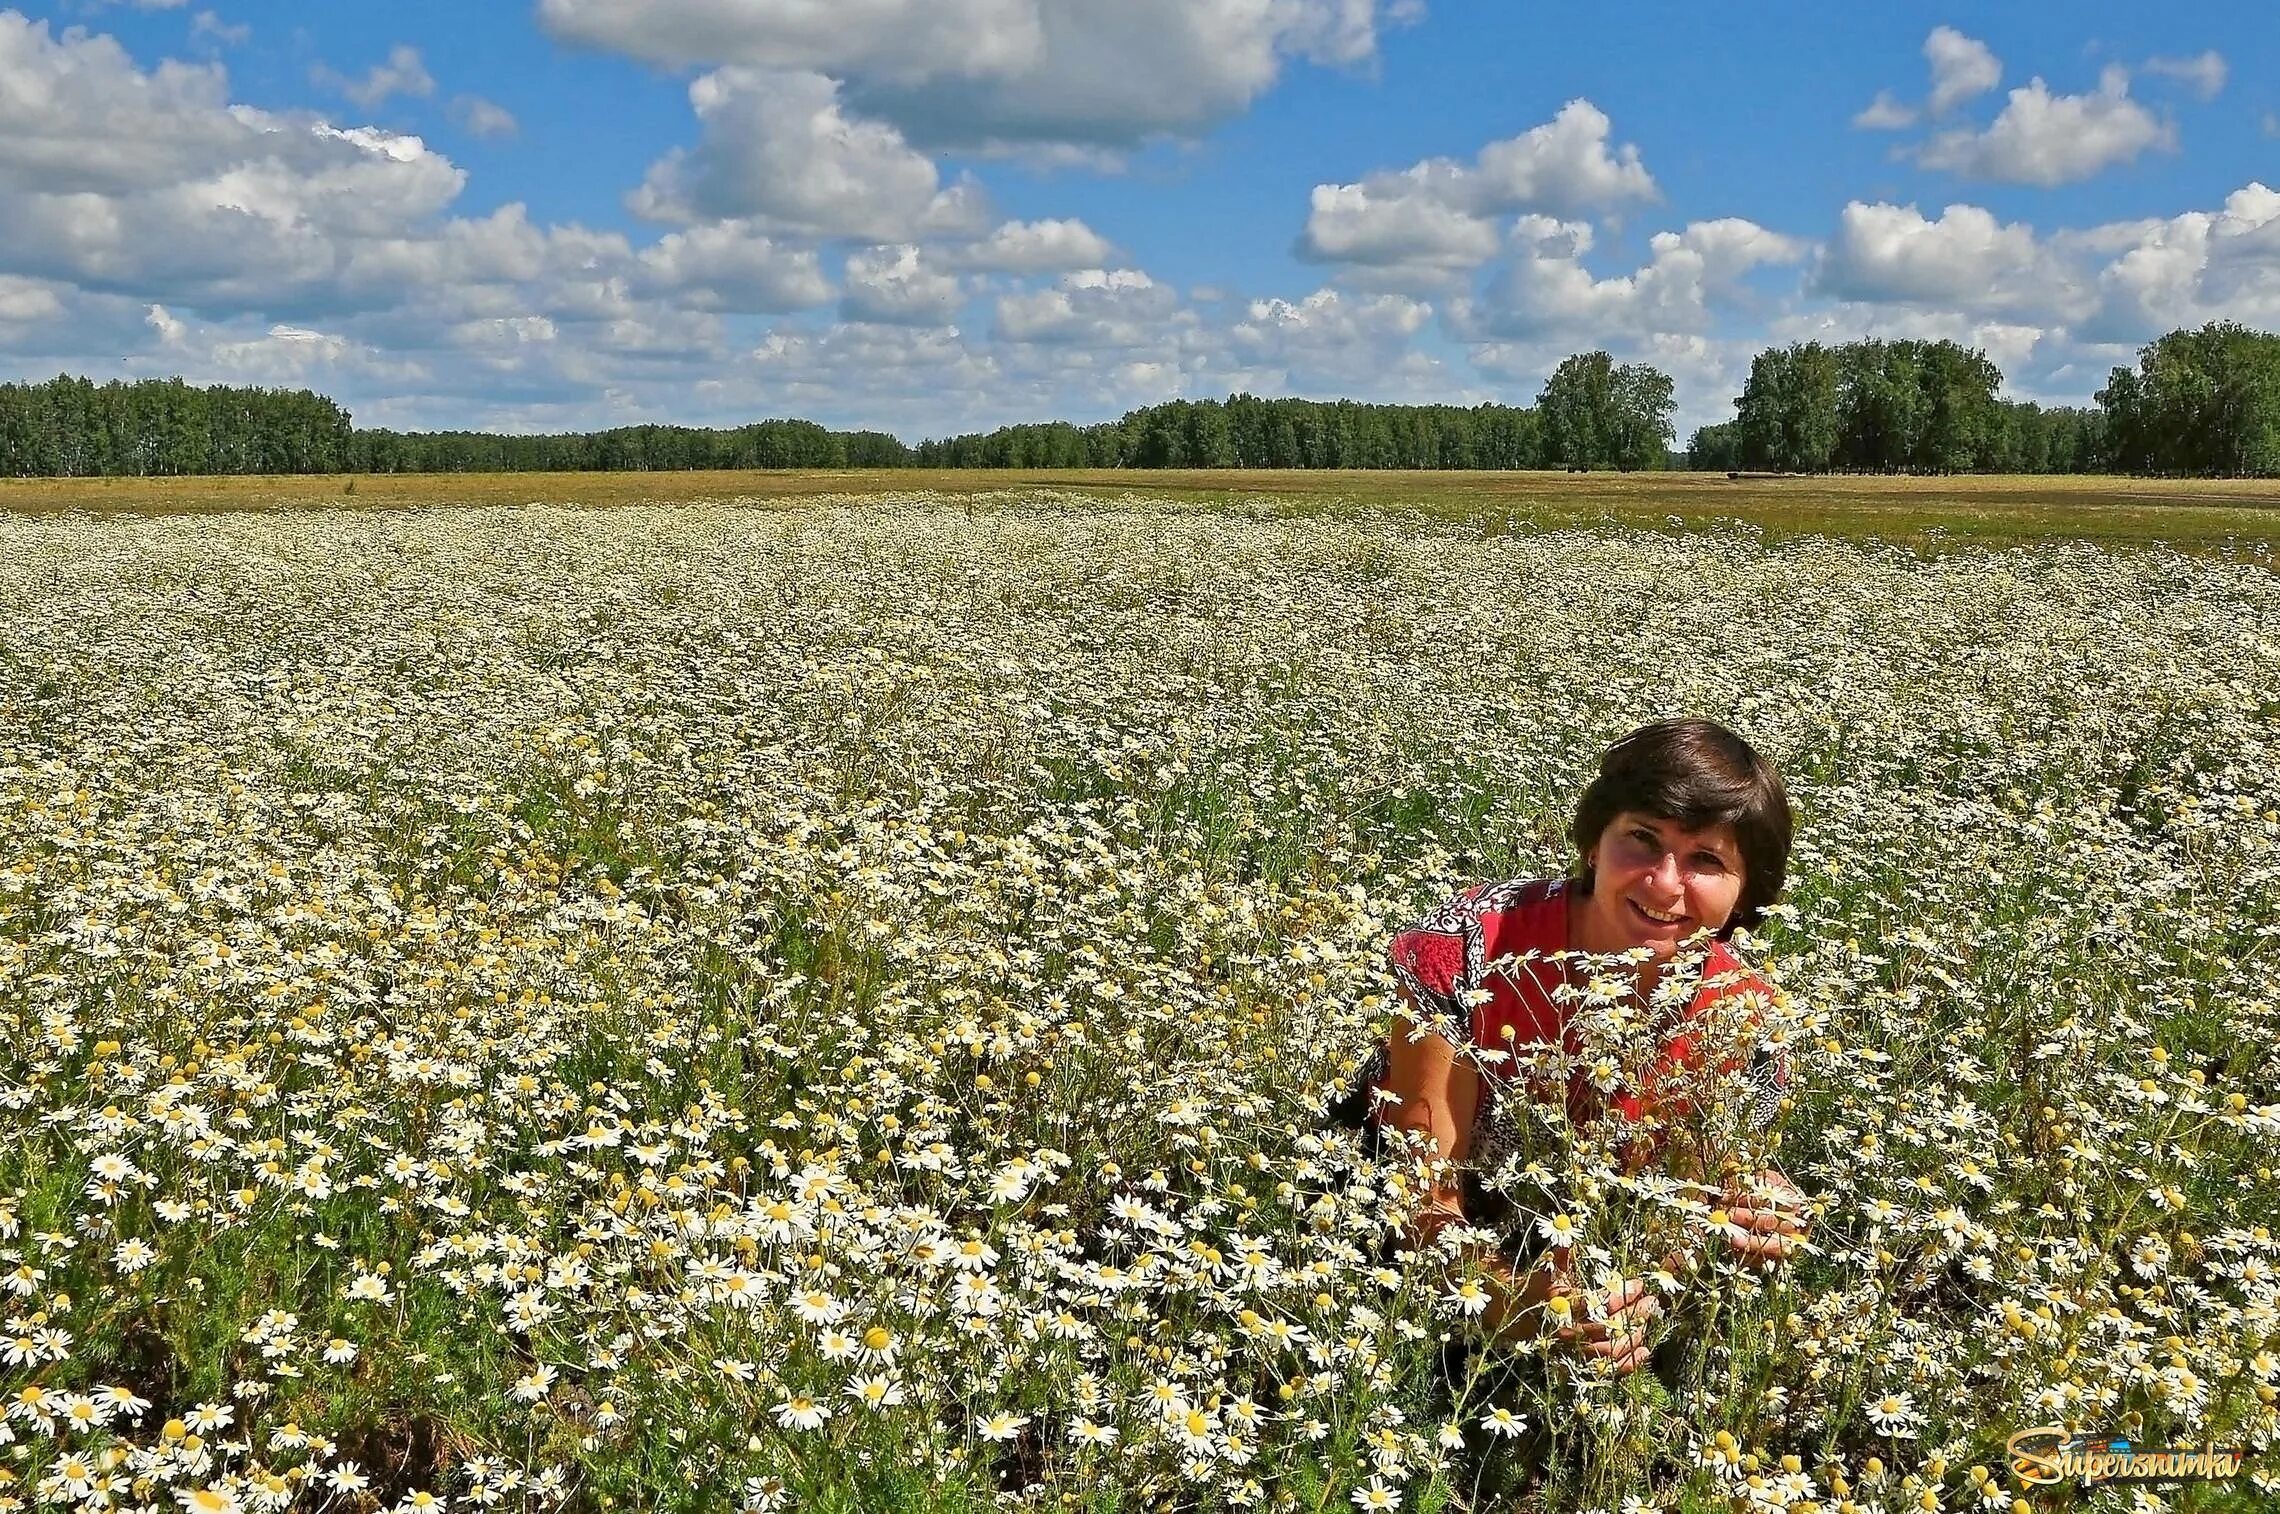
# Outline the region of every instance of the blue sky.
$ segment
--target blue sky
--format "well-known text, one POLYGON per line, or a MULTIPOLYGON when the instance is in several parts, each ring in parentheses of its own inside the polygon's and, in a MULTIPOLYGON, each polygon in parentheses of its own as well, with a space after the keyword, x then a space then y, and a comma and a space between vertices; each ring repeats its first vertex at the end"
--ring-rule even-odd
POLYGON ((76 0, 0 9, 0 377, 182 375, 195 381, 306 385, 339 396, 364 424, 566 430, 653 419, 717 425, 789 413, 916 437, 1049 416, 1089 421, 1174 395, 1273 394, 1526 404, 1562 355, 1598 346, 1673 373, 1685 431, 1726 416, 1753 351, 1774 341, 1948 335, 1988 350, 2018 396, 2078 403, 2159 331, 2222 317, 2280 330, 2280 27, 2251 4, 1922 6, 1501 4, 1485 0, 630 0, 294 5, 192 0, 76 0))

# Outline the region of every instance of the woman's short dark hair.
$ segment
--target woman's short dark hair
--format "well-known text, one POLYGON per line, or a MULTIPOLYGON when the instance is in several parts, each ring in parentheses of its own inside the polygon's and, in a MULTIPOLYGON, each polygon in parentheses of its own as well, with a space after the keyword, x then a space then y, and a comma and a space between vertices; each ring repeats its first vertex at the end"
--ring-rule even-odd
MULTIPOLYGON (((1744 878, 1734 914, 1720 935, 1759 923, 1784 886, 1794 823, 1785 788, 1777 772, 1741 736, 1717 722, 1702 718, 1679 718, 1646 725, 1617 740, 1601 758, 1598 774, 1580 796, 1570 838, 1586 857, 1619 812, 1632 811, 1697 830, 1721 823, 1732 825, 1742 856, 1744 878)), ((1589 890, 1592 869, 1586 860, 1580 865, 1584 889, 1589 890)))

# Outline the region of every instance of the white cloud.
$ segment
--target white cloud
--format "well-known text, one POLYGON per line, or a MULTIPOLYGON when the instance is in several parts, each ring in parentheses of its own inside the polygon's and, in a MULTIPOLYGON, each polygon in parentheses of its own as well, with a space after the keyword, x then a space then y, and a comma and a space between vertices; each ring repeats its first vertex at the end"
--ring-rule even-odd
POLYGON ((1343 263, 1383 271, 1386 282, 1397 287, 1429 287, 1448 283, 1494 256, 1501 240, 1493 218, 1456 204, 1445 191, 1448 174, 1420 174, 1423 164, 1403 175, 1346 185, 1319 184, 1311 190, 1309 214, 1299 247, 1300 255, 1314 261, 1343 263))
POLYGON ((1072 218, 1003 222, 982 240, 952 249, 949 255, 959 266, 975 270, 1025 274, 1079 270, 1107 264, 1114 250, 1109 242, 1081 220, 1072 218))
POLYGON ((1414 5, 1382 11, 1377 0, 793 0, 761 6, 737 0, 540 0, 540 20, 558 36, 669 65, 819 72, 842 80, 857 113, 893 124, 913 143, 962 148, 1127 150, 1155 136, 1192 136, 1241 111, 1274 83, 1289 58, 1344 67, 1373 57, 1381 27, 1414 18, 1414 5))
POLYGON ((1893 98, 1889 91, 1880 90, 1870 104, 1853 117, 1851 123, 1856 128, 1870 130, 1899 130, 1914 126, 1919 119, 1919 111, 1893 98))
POLYGON ((13 11, 0 11, 0 190, 113 192, 162 187, 260 150, 262 126, 228 110, 226 76, 219 66, 167 61, 145 74, 113 39, 71 31, 51 37, 46 21, 32 22, 13 11))
POLYGON ((2097 312, 2082 324, 2083 334, 2092 339, 2137 342, 2177 327, 2225 318, 2267 328, 2280 327, 2280 192, 2254 181, 2229 195, 2220 209, 2100 228, 2069 241, 2109 258, 2096 276, 2097 312))
POLYGON ((767 69, 873 74, 915 81, 941 73, 1004 77, 1038 66, 1048 45, 1041 7, 1032 0, 799 0, 762 6, 727 0, 540 0, 541 23, 558 36, 672 66, 701 66, 732 63, 767 69))
POLYGON ((814 250, 785 245, 746 222, 727 222, 670 233, 640 254, 636 290, 641 294, 670 297, 695 309, 720 312, 786 312, 824 304, 833 293, 814 250))
POLYGON ((189 33, 194 40, 207 40, 219 46, 239 46, 251 39, 252 27, 247 23, 227 24, 214 11, 206 10, 194 14, 189 33))
POLYGON ((1481 150, 1472 187, 1479 206, 1490 211, 1534 208, 1558 214, 1653 200, 1658 193, 1633 144, 1609 152, 1610 119, 1587 100, 1576 99, 1565 104, 1552 120, 1515 137, 1490 143, 1481 150))
POLYGON ((179 347, 184 344, 187 334, 187 325, 167 310, 165 306, 154 303, 148 307, 146 322, 156 334, 161 345, 165 347, 179 347))
POLYGON ((1766 328, 1769 339, 1842 341, 1864 336, 1952 339, 1987 352, 2004 371, 2015 393, 2055 403, 2085 404, 2113 364, 2129 362, 2136 347, 2166 331, 2227 318, 2267 329, 2280 326, 2280 192, 2253 181, 2229 195, 2218 210, 2060 230, 2040 238, 2025 224, 2001 222, 1982 208, 1958 205, 1929 221, 1912 206, 1851 204, 1821 259, 1807 291, 1836 303, 1796 307, 1766 328))
POLYGON ((2050 309, 2068 287, 2063 271, 2025 223, 2001 223, 1984 208, 1964 204, 1948 205, 1937 220, 1926 219, 1915 206, 1853 201, 1841 213, 1837 235, 1823 248, 1812 282, 1818 291, 1840 299, 1873 303, 1923 303, 1979 313, 2050 309))
POLYGON ((1923 45, 1923 53, 1931 68, 1932 88, 1926 107, 1934 117, 1965 101, 1995 88, 2002 78, 2002 65, 1986 45, 1946 25, 1935 27, 1923 45))
POLYGON ((1511 237, 1512 257, 1494 273, 1480 297, 1450 303, 1450 328, 1466 341, 1535 342, 1562 336, 1595 342, 1618 336, 1642 339, 1655 334, 1703 332, 1711 326, 1713 304, 1736 296, 1741 280, 1756 267, 1797 262, 1806 255, 1806 244, 1737 217, 1692 223, 1679 232, 1662 231, 1650 240, 1650 262, 1628 275, 1599 279, 1583 264, 1595 241, 1588 223, 1525 215, 1516 222, 1511 237))
POLYGON ((1008 342, 1105 349, 1124 349, 1148 346, 1163 339, 1165 323, 1179 308, 1175 293, 1136 269, 1090 270, 1066 274, 1051 287, 1005 294, 996 301, 995 335, 1008 342))
POLYGON ((2088 178, 2108 167, 2135 159, 2148 148, 2176 149, 2176 131, 2129 97, 2127 70, 2116 64, 2105 69, 2096 92, 2070 96, 2052 95, 2040 77, 2011 92, 2005 109, 1983 133, 1964 129, 1939 134, 1923 145, 1916 156, 1924 166, 1952 171, 1970 178, 2051 186, 2088 178))
POLYGON ((840 314, 843 321, 918 326, 947 326, 953 322, 964 297, 957 279, 927 266, 918 247, 904 244, 862 250, 847 258, 840 314))
POLYGON ((272 155, 251 159, 160 189, 109 195, 91 192, 19 194, 0 219, 0 260, 94 288, 253 308, 330 287, 360 239, 387 237, 433 217, 459 193, 464 174, 414 139, 310 127, 279 132, 272 155))
POLYGON ((0 323, 26 323, 51 319, 62 314, 64 307, 56 287, 44 282, 0 274, 0 323))
POLYGON ((724 314, 809 308, 833 298, 816 252, 739 221, 674 232, 638 254, 621 233, 534 224, 519 204, 473 219, 448 214, 466 176, 416 137, 232 104, 222 69, 163 62, 144 72, 109 38, 63 33, 0 12, 0 294, 8 314, 37 316, 57 300, 62 315, 0 323, 0 345, 13 354, 67 352, 67 365, 112 371, 181 373, 201 381, 313 383, 398 422, 462 424, 578 402, 607 419, 613 393, 663 391, 672 418, 687 418, 670 399, 726 353, 724 314))
POLYGON ((1957 105, 1992 90, 2001 80, 2002 64, 1985 44, 1943 24, 1931 30, 1921 48, 1931 75, 1930 94, 1922 110, 1896 99, 1889 90, 1880 90, 1870 104, 1851 118, 1853 127, 1868 130, 1900 130, 1915 126, 1927 116, 1940 117, 1957 105))
POLYGON ((756 405, 841 425, 889 429, 908 439, 989 428, 1018 416, 1070 415, 1067 398, 1055 395, 1048 383, 1029 386, 1014 382, 991 351, 978 349, 954 328, 853 323, 813 332, 781 331, 767 334, 745 358, 745 370, 713 375, 704 382, 748 409, 756 405))
POLYGON ((1315 185, 1298 251, 1302 257, 1376 271, 1378 281, 1391 287, 1434 287, 1493 256, 1499 241, 1493 218, 1517 211, 1563 216, 1655 199, 1657 190, 1634 145, 1609 148, 1610 119, 1588 101, 1579 99, 1566 104, 1553 119, 1517 136, 1485 145, 1470 165, 1447 158, 1426 159, 1402 171, 1373 174, 1357 183, 1315 185))
POLYGON ((313 368, 331 366, 351 351, 351 344, 341 336, 281 323, 272 325, 262 338, 250 341, 224 344, 215 348, 213 354, 231 368, 302 377, 313 368))
MULTIPOLYGON (((161 304, 146 307, 142 322, 154 335, 161 372, 189 376, 193 382, 316 388, 327 392, 358 383, 398 386, 423 384, 429 375, 418 363, 381 351, 338 330, 294 322, 197 322, 179 317, 161 304)), ((129 373, 144 371, 146 362, 130 361, 129 373)))
POLYGON ((420 53, 415 47, 400 44, 392 48, 386 63, 374 65, 362 78, 348 78, 321 64, 311 67, 312 83, 336 91, 365 109, 373 109, 397 93, 426 99, 436 92, 436 83, 424 66, 420 53))
POLYGON ((453 120, 464 130, 477 137, 496 138, 515 135, 519 130, 519 123, 513 114, 505 108, 479 96, 462 94, 453 99, 450 109, 453 120))
POLYGON ((1936 341, 1947 340, 1985 352, 2008 376, 2047 367, 2051 353, 2064 342, 2064 331, 2054 327, 1977 317, 1948 310, 1849 302, 1781 317, 1768 326, 1768 343, 1812 342, 1833 345, 1864 339, 1936 341))
POLYGON ((2214 99, 2224 88, 2229 76, 2229 65, 2221 54, 2211 48, 2196 56, 2179 58, 2157 57, 2148 59, 2143 66, 2147 73, 2178 80, 2186 84, 2204 101, 2214 99))
POLYGON ((1340 385, 1346 393, 1380 390, 1390 376, 1434 371, 1440 367, 1412 345, 1432 316, 1430 304, 1396 294, 1358 295, 1322 288, 1294 302, 1278 298, 1251 301, 1244 317, 1226 333, 1232 353, 1246 365, 1279 371, 1278 388, 1321 388, 1340 385))
POLYGON ((688 89, 703 132, 697 148, 674 151, 654 165, 629 202, 638 214, 654 219, 685 222, 750 217, 789 231, 881 241, 906 240, 932 233, 972 232, 987 222, 986 197, 970 182, 942 188, 933 160, 913 149, 893 126, 847 115, 835 80, 814 72, 772 72, 736 66, 701 75, 688 89))

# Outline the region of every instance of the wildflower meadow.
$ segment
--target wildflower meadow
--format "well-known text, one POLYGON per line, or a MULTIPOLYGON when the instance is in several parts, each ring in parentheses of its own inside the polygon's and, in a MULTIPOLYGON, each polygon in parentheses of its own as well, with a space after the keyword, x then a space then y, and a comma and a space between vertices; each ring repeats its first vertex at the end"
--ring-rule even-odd
POLYGON ((1302 512, 1237 496, 1184 502, 1019 492, 779 502, 0 518, 0 1510, 1524 1509, 1882 1511, 2264 1507, 2280 1495, 2280 1060, 2280 582, 2265 559, 2049 544, 1936 552, 1727 527, 1522 529, 1376 504, 1302 512), (1386 1021, 1389 936, 1469 882, 1564 871, 1569 810, 1609 739, 1680 712, 1732 723, 1783 770, 1800 822, 1786 902, 1741 950, 1781 991, 1754 1033, 1788 1059, 1789 1096, 1770 1130, 1728 1134, 1734 1160, 1779 1163, 1810 1196, 1810 1250, 1771 1272, 1732 1259, 1713 1197, 1549 1122, 1515 1174, 1594 1280, 1654 1274, 1656 1365, 1621 1377, 1554 1345, 1479 1345, 1469 1263, 1407 1248, 1417 1167, 1322 1120, 1386 1021), (2249 1453, 2234 1481, 2035 1491, 2012 1475, 2006 1437, 2039 1426, 2249 1453))

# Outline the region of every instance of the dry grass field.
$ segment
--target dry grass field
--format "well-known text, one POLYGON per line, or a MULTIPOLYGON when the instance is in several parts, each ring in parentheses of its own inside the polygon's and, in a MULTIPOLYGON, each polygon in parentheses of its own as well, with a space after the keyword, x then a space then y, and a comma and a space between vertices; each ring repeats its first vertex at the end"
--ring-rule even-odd
POLYGON ((842 470, 735 472, 308 476, 168 479, 0 480, 0 511, 175 513, 257 509, 542 504, 766 503, 830 495, 979 494, 1033 488, 1202 500, 1232 495, 1283 502, 1290 514, 1333 512, 1348 504, 1478 519, 1503 531, 1588 525, 1697 529, 1734 521, 1758 527, 1775 539, 1804 535, 1896 541, 1935 550, 1960 542, 2001 545, 2070 538, 2108 545, 2163 545, 2200 555, 2269 558, 2280 533, 2280 481, 1978 476, 1935 478, 1840 476, 1729 479, 1720 473, 1611 474, 1337 471, 842 470))

